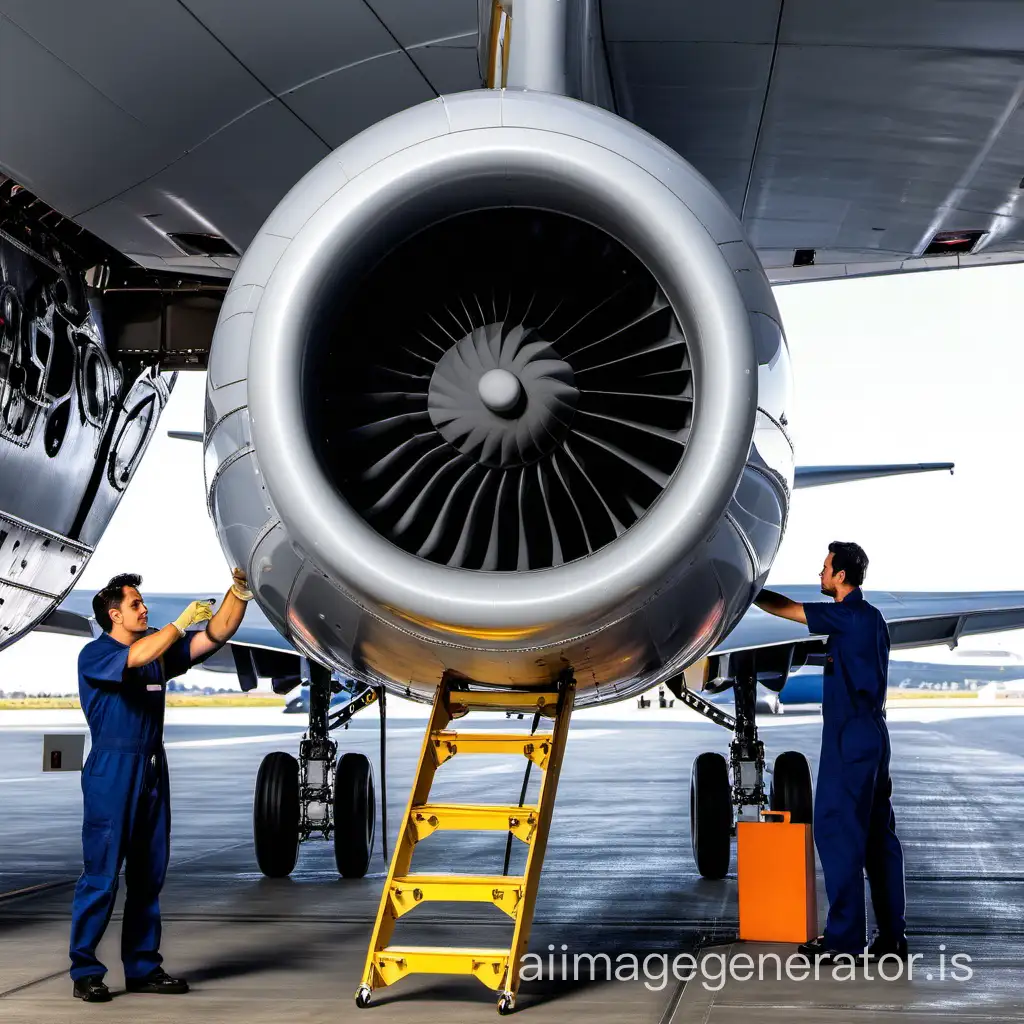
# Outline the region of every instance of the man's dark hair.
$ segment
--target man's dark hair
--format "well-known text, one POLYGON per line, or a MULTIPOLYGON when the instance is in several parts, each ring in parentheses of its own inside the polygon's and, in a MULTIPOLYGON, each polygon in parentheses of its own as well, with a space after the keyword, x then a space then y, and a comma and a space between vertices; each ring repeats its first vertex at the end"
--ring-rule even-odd
POLYGON ((120 606, 124 596, 123 590, 126 586, 138 589, 142 581, 141 575, 130 573, 124 573, 115 576, 92 598, 92 605, 95 619, 102 630, 107 634, 111 631, 113 624, 110 614, 111 610, 120 606))
POLYGON ((868 565, 868 557, 862 548, 856 543, 836 541, 830 544, 828 549, 832 554, 832 569, 833 575, 841 571, 845 571, 845 580, 848 585, 858 587, 862 585, 865 577, 868 565))

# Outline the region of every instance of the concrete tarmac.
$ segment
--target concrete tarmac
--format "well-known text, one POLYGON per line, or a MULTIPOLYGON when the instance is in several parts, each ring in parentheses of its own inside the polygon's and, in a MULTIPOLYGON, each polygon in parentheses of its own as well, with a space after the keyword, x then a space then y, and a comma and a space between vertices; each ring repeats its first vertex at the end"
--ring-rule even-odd
MULTIPOLYGON (((833 978, 827 970, 817 981, 778 977, 770 966, 763 980, 718 979, 719 965, 740 953, 793 952, 793 947, 728 943, 737 926, 735 871, 721 883, 699 878, 689 849, 688 786, 691 761, 703 749, 727 750, 728 733, 672 713, 623 707, 574 717, 529 949, 543 957, 543 979, 523 982, 517 1011, 532 1021, 764 1022, 885 1020, 916 1024, 938 1020, 1024 1020, 1024 876, 1019 851, 1024 840, 1024 757, 1021 716, 1006 709, 890 712, 896 816, 906 855, 909 935, 913 951, 923 954, 911 979, 833 978), (661 969, 662 960, 694 951, 699 941, 706 943, 696 974, 685 984, 661 969), (621 980, 591 980, 588 960, 572 979, 573 955, 606 953, 621 980), (569 978, 548 972, 549 945, 559 959, 565 944, 569 978), (951 969, 955 954, 969 957, 970 979, 951 969), (629 953, 649 966, 635 981, 629 953)), ((70 899, 80 865, 80 776, 41 774, 42 732, 74 731, 74 714, 37 722, 6 714, 0 724, 0 1020, 7 1022, 120 1021, 335 1022, 358 1013, 353 1003, 386 869, 379 844, 370 875, 361 880, 339 880, 328 843, 306 844, 290 880, 266 880, 256 869, 251 840, 251 794, 260 759, 272 749, 296 750, 303 719, 243 711, 231 716, 175 716, 166 730, 173 800, 172 863, 163 899, 165 967, 192 980, 193 992, 179 997, 124 995, 118 947, 119 909, 100 949, 116 999, 103 1007, 73 1001, 66 961, 70 899)), ((477 1021, 494 1012, 494 995, 473 979, 413 977, 376 993, 365 1021, 477 1021)), ((494 908, 432 904, 402 919, 396 939, 404 944, 502 946, 510 939, 510 922, 494 908)), ((516 803, 522 780, 522 759, 458 757, 440 769, 433 797, 440 801, 516 803)), ((412 868, 417 872, 500 873, 504 836, 441 832, 420 844, 412 868)), ((395 718, 388 733, 389 841, 394 842, 422 738, 423 720, 395 718)), ((785 749, 801 749, 816 763, 820 718, 788 715, 762 723, 769 760, 785 749)), ((378 730, 371 711, 335 736, 342 750, 362 751, 377 762, 378 730)), ((475 716, 460 727, 523 729, 525 723, 475 716)), ((821 921, 827 904, 818 872, 821 921)))

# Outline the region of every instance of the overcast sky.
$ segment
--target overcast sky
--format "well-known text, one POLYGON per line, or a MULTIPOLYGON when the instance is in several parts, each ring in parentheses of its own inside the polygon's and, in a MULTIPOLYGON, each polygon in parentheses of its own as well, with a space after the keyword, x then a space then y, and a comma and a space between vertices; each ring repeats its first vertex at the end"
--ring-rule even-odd
MULTIPOLYGON (((814 584, 830 540, 856 540, 870 558, 866 590, 1024 590, 1024 555, 1019 538, 1023 496, 1019 447, 1024 436, 1024 347, 1021 343, 1022 266, 989 268, 787 286, 775 290, 791 348, 795 380, 795 407, 788 415, 800 465, 955 461, 956 472, 877 480, 796 492, 787 533, 768 585, 814 584)), ((82 586, 97 589, 117 571, 141 572, 145 590, 222 593, 231 579, 205 507, 201 445, 167 439, 166 429, 202 430, 205 374, 181 374, 156 436, 82 579, 82 586)), ((73 690, 78 640, 35 634, 0 654, 0 689, 73 690)), ((997 645, 1024 652, 1024 631, 997 636, 997 645)), ((994 646, 990 639, 965 639, 963 647, 994 646)))

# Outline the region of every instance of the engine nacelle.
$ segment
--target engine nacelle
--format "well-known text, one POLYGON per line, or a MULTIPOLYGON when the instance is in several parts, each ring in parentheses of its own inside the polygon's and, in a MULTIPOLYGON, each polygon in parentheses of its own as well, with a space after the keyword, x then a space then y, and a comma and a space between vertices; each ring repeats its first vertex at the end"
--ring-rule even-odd
POLYGON ((321 161, 285 196, 244 255, 222 307, 209 364, 206 459, 210 511, 229 561, 246 566, 262 609, 299 650, 348 674, 383 683, 396 693, 428 700, 446 668, 485 684, 548 684, 568 665, 576 672, 578 706, 626 698, 677 672, 708 651, 741 617, 772 563, 784 529, 793 474, 788 350, 767 278, 724 199, 677 154, 627 121, 583 103, 541 93, 483 91, 443 97, 376 124, 321 161))

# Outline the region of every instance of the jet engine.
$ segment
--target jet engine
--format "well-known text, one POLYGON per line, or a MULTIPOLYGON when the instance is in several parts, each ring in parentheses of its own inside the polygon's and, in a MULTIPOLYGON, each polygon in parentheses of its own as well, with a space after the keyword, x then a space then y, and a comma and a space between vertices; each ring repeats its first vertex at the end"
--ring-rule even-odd
POLYGON ((716 191, 680 156, 624 119, 580 102, 537 92, 488 90, 442 97, 375 124, 321 161, 283 199, 245 253, 224 300, 209 362, 205 453, 209 508, 229 562, 246 566, 259 603, 274 625, 306 656, 402 695, 429 701, 446 669, 483 685, 548 685, 568 667, 576 674, 578 707, 640 693, 708 652, 742 616, 771 566, 784 529, 793 479, 788 350, 771 290, 734 214, 716 191))

